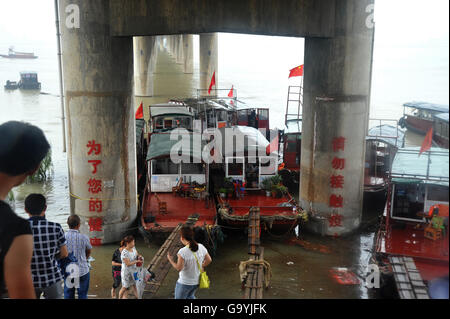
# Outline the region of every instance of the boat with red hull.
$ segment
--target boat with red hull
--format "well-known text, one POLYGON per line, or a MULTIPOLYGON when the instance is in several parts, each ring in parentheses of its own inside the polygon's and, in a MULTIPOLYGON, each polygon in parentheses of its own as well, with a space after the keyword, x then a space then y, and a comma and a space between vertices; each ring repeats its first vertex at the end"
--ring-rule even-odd
POLYGON ((399 124, 402 128, 406 128, 418 134, 425 135, 428 131, 433 125, 434 121, 433 116, 437 114, 449 112, 449 105, 442 105, 424 102, 409 102, 404 104, 404 112, 403 116, 399 120, 399 124))
POLYGON ((448 149, 449 147, 449 113, 440 113, 435 115, 434 114, 433 135, 433 142, 435 142, 439 147, 448 149))
POLYGON ((435 147, 419 156, 419 148, 405 148, 399 149, 393 163, 389 179, 388 197, 381 225, 376 236, 374 257, 386 282, 388 277, 392 277, 393 270, 388 257, 400 256, 412 258, 421 277, 427 285, 432 280, 448 276, 449 272, 449 247, 448 224, 449 186, 449 151, 435 147))

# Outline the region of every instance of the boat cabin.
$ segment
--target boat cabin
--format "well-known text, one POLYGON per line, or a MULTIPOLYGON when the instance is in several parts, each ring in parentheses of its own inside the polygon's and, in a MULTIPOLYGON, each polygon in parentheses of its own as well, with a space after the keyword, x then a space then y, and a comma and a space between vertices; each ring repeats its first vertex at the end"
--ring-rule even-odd
POLYGON ((19 87, 20 89, 31 90, 37 90, 41 88, 41 84, 38 80, 38 74, 35 72, 21 72, 20 75, 19 87))
POLYGON ((404 112, 403 117, 399 119, 399 124, 402 128, 406 128, 418 134, 425 135, 428 131, 433 125, 433 115, 441 113, 449 113, 449 105, 442 105, 424 102, 409 102, 404 104, 404 112))
MULTIPOLYGON (((200 150, 198 150, 192 145, 194 144, 193 137, 196 133, 185 134, 180 141, 176 140, 171 140, 171 133, 154 133, 151 138, 147 154, 147 161, 149 161, 148 172, 150 179, 149 187, 151 192, 172 192, 173 188, 177 186, 180 182, 191 185, 195 184, 202 185, 207 183, 207 166, 202 160, 201 148, 203 148, 203 144, 200 144, 200 150), (174 161, 171 157, 171 151, 176 148, 179 144, 179 149, 183 156, 178 162, 174 161)), ((200 135, 198 141, 201 143, 200 135)))
MULTIPOLYGON (((372 127, 368 132, 366 139, 365 173, 364 178, 364 188, 365 192, 369 192, 384 191, 387 186, 387 179, 391 166, 393 160, 398 149, 404 147, 405 139, 405 131, 396 125, 384 124, 372 127)), ((395 124, 398 123, 394 119, 395 124)))
POLYGON ((432 206, 438 204, 449 205, 449 154, 448 150, 437 148, 431 148, 431 151, 425 152, 419 156, 419 152, 420 148, 416 147, 405 148, 399 149, 392 165, 392 171, 390 175, 391 189, 389 198, 390 204, 389 219, 396 221, 405 221, 421 223, 425 223, 427 214, 432 206))
POLYGON ((168 103, 164 104, 159 104, 151 105, 149 109, 150 119, 149 123, 150 125, 150 132, 163 132, 171 130, 177 128, 184 128, 189 130, 193 130, 193 118, 194 114, 191 108, 185 105, 181 105, 173 103, 168 103))
POLYGON ((283 135, 283 158, 284 168, 288 169, 292 171, 300 171, 301 148, 302 126, 302 119, 293 119, 291 120, 287 120, 285 129, 283 135))
POLYGON ((434 115, 433 132, 433 141, 440 147, 448 149, 449 147, 449 113, 440 113, 434 115))

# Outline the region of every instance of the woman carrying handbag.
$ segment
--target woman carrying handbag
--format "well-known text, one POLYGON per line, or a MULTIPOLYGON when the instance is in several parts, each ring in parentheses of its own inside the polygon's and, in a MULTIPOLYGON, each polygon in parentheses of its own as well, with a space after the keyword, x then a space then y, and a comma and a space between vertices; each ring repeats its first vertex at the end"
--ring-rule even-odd
POLYGON ((194 239, 194 233, 192 228, 188 226, 183 226, 181 229, 181 241, 185 246, 178 251, 177 255, 178 259, 176 264, 170 254, 167 254, 167 258, 172 265, 179 273, 179 278, 177 281, 175 288, 175 299, 196 299, 195 294, 200 285, 200 276, 207 276, 203 269, 213 261, 206 248, 201 244, 197 243, 194 239))

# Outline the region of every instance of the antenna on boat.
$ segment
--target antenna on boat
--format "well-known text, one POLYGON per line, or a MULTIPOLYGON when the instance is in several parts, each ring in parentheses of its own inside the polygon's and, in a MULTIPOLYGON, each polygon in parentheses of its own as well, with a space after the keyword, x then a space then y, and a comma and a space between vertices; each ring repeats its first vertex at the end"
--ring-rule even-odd
POLYGON ((66 142, 65 125, 65 121, 64 98, 63 81, 62 66, 62 60, 61 43, 60 39, 61 35, 60 30, 59 11, 58 0, 54 0, 55 6, 55 10, 57 37, 58 60, 59 70, 60 93, 61 107, 61 113, 63 140, 63 152, 66 153, 66 142))

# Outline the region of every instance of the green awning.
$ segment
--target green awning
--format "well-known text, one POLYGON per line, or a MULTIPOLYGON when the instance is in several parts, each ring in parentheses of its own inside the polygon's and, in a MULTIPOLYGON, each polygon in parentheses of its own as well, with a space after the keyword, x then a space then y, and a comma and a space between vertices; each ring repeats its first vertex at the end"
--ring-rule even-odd
POLYGON ((150 143, 147 154, 147 160, 149 160, 161 157, 170 156, 171 151, 176 152, 177 150, 184 155, 189 156, 193 158, 200 159, 202 158, 202 151, 205 144, 201 139, 201 134, 188 132, 184 130, 173 129, 172 131, 163 133, 153 133, 150 138, 150 143), (194 134, 195 136, 195 142, 199 143, 200 147, 194 146, 193 139, 194 134), (171 140, 171 135, 178 139, 171 140))
POLYGON ((391 172, 393 183, 420 183, 441 185, 445 186, 449 186, 449 150, 440 148, 431 148, 431 151, 424 152, 419 156, 420 147, 409 147, 399 149, 394 159, 391 172))

